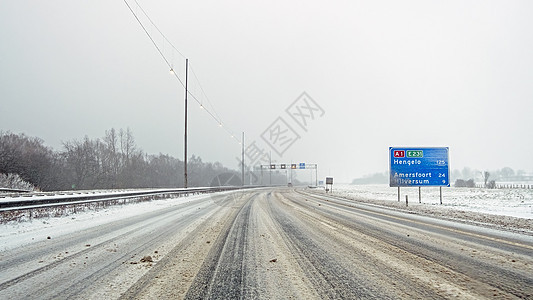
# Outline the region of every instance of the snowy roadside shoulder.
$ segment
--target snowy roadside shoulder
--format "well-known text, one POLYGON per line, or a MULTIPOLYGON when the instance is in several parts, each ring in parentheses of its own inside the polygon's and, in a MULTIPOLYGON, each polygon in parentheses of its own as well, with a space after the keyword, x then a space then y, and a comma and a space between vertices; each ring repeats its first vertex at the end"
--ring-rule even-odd
MULTIPOLYGON (((335 189, 332 193, 328 193, 327 195, 337 197, 348 200, 385 207, 404 212, 435 217, 443 219, 456 221, 515 232, 529 235, 533 235, 533 215, 531 211, 531 204, 532 200, 528 198, 531 191, 526 191, 526 196, 521 195, 521 198, 527 200, 521 200, 519 204, 524 207, 510 209, 502 199, 498 199, 488 198, 491 196, 482 197, 485 202, 493 204, 476 206, 471 199, 473 195, 458 195, 458 193, 449 193, 447 196, 453 200, 440 206, 439 200, 432 199, 434 191, 430 191, 429 196, 426 194, 425 202, 419 203, 417 196, 418 190, 414 191, 410 191, 409 203, 406 207, 405 197, 402 192, 401 202, 393 199, 397 199, 397 194, 386 186, 342 186, 335 189)), ((325 195, 325 191, 320 189, 309 189, 308 192, 325 195)), ((477 191, 460 191, 460 193, 465 193, 472 194, 477 191)))
POLYGON ((115 221, 124 219, 144 213, 153 211, 189 202, 201 200, 210 196, 207 194, 193 196, 149 201, 144 202, 110 206, 102 209, 94 210, 86 210, 62 216, 32 219, 28 221, 14 221, 3 224, 0 224, 0 251, 5 251, 26 245, 35 241, 63 235, 108 223, 115 221))

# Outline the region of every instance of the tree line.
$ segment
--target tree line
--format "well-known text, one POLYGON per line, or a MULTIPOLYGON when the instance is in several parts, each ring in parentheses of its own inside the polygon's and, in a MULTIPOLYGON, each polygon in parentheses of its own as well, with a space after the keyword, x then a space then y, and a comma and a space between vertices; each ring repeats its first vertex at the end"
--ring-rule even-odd
MULTIPOLYGON (((111 129, 106 131, 103 138, 91 139, 86 136, 80 140, 72 140, 63 143, 63 150, 57 151, 44 145, 44 141, 38 138, 7 132, 0 132, 0 173, 7 179, 7 174, 15 175, 24 181, 43 191, 62 190, 142 188, 163 188, 182 187, 184 182, 183 161, 166 154, 150 155, 145 153, 136 145, 134 137, 130 129, 122 130, 111 129)), ((209 186, 213 178, 222 173, 238 173, 225 167, 219 162, 211 163, 202 161, 200 157, 192 156, 188 162, 188 186, 209 186)))

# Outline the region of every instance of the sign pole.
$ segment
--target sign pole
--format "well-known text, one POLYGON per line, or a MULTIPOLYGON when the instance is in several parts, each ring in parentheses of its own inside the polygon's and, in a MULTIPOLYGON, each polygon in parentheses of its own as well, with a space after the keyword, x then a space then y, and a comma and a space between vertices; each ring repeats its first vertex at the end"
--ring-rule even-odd
POLYGON ((400 202, 400 188, 398 185, 398 202, 400 202))
POLYGON ((326 194, 328 191, 328 189, 331 193, 332 191, 333 181, 333 177, 326 177, 326 194), (329 185, 329 189, 328 187, 329 185))
POLYGON ((419 203, 421 203, 421 188, 419 185, 419 203))
POLYGON ((290 182, 291 184, 293 180, 292 177, 292 159, 291 161, 290 176, 290 182))
POLYGON ((315 168, 315 186, 318 187, 318 181, 317 172, 318 166, 316 163, 315 168))
POLYGON ((442 206, 442 187, 438 187, 440 188, 440 203, 442 206))

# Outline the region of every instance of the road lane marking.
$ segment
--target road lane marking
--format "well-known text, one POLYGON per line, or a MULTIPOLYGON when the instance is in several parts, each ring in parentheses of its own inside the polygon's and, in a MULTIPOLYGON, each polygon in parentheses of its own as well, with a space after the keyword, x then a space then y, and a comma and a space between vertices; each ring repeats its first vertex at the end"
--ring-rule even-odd
POLYGON ((336 231, 337 229, 337 228, 330 225, 322 221, 320 221, 321 224, 331 229, 332 230, 336 231))

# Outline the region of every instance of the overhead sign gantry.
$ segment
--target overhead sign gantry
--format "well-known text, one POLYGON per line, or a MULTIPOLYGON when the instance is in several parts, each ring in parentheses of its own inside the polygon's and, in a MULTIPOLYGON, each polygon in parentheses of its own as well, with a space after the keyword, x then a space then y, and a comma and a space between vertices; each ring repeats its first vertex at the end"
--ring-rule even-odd
MULTIPOLYGON (((314 169, 315 171, 315 186, 319 185, 318 184, 318 180, 317 175, 318 165, 316 164, 307 164, 304 162, 302 162, 298 164, 276 164, 274 163, 266 165, 260 165, 261 169, 261 178, 263 174, 263 169, 275 170, 278 169, 283 170, 287 170, 287 166, 290 166, 290 171, 300 169, 298 170, 310 169, 314 169)), ((311 178, 312 180, 312 175, 311 178)))

